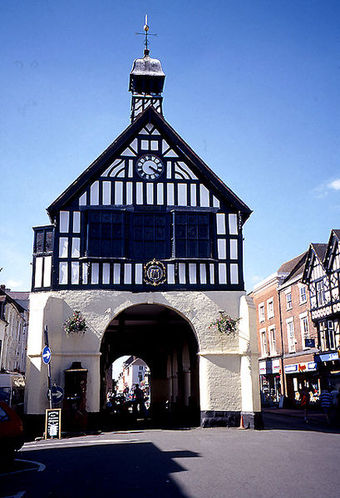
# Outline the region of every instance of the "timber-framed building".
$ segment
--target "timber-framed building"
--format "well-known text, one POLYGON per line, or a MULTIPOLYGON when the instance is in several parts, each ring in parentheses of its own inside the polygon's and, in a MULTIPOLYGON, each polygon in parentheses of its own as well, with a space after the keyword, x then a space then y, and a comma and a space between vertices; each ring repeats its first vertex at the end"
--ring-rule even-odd
POLYGON ((84 408, 89 413, 100 413, 105 395, 105 373, 115 359, 124 354, 140 356, 151 368, 152 410, 160 416, 165 403, 175 414, 200 413, 202 425, 239 425, 241 414, 248 425, 254 426, 260 409, 259 401, 255 311, 251 299, 245 296, 243 274, 243 226, 251 213, 249 207, 226 186, 165 120, 162 109, 162 95, 165 76, 159 60, 151 58, 147 48, 142 59, 135 59, 130 76, 130 90, 132 94, 131 123, 111 144, 47 209, 51 224, 34 228, 34 243, 30 330, 28 351, 30 388, 26 398, 27 414, 41 414, 46 406, 46 376, 40 355, 44 342, 43 329, 48 326, 53 361, 53 381, 65 388, 65 371, 82 370, 87 374, 84 408), (62 325, 75 310, 80 311, 86 321, 87 329, 84 335, 74 334, 66 336, 62 325), (220 316, 221 311, 241 320, 235 334, 222 334, 209 325, 220 316))
POLYGON ((306 262, 304 270, 303 281, 308 285, 310 296, 310 309, 311 317, 317 328, 317 345, 320 352, 315 357, 323 384, 332 384, 340 386, 340 300, 340 230, 334 228, 330 234, 329 240, 327 244, 319 243, 312 243, 309 248, 306 262))

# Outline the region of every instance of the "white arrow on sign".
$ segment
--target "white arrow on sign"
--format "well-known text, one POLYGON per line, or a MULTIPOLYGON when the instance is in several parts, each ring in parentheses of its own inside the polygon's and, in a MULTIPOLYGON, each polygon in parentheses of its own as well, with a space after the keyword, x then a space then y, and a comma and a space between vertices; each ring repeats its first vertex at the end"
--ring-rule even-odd
POLYGON ((55 403, 57 403, 61 402, 64 396, 64 391, 60 386, 54 385, 51 390, 51 392, 52 398, 55 403))
POLYGON ((48 363, 51 356, 51 351, 48 349, 44 351, 43 355, 42 355, 46 363, 48 363))
POLYGON ((63 396, 63 392, 62 392, 58 390, 54 391, 52 391, 52 395, 53 397, 56 401, 60 400, 63 396))

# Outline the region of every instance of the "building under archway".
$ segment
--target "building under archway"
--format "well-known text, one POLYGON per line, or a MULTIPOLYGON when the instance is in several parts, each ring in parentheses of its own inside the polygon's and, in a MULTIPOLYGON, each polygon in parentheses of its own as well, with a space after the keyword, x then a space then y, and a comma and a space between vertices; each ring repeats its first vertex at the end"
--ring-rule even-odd
POLYGON ((102 402, 104 402, 106 390, 105 385, 106 371, 109 370, 113 361, 128 352, 143 359, 151 369, 151 403, 150 410, 152 418, 158 420, 170 416, 175 421, 189 421, 199 423, 198 346, 194 333, 189 323, 175 311, 164 306, 156 304, 140 304, 129 307, 117 315, 109 324, 104 334, 101 346, 101 356, 102 402))

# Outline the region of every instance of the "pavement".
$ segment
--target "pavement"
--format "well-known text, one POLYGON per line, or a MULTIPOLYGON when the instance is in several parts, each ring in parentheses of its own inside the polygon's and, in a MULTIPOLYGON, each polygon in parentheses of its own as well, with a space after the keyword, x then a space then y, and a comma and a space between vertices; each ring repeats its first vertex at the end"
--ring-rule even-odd
MULTIPOLYGON (((269 413, 276 415, 279 415, 287 417, 294 417, 300 419, 304 419, 304 411, 300 409, 296 409, 274 408, 263 408, 262 411, 264 414, 269 413)), ((307 418, 321 424, 324 424, 326 420, 323 412, 313 410, 309 410, 308 413, 307 418)))
POLYGON ((305 428, 306 430, 310 429, 325 432, 329 432, 340 433, 340 420, 335 420, 335 413, 331 418, 331 424, 328 423, 325 414, 321 411, 313 410, 309 410, 307 414, 307 422, 305 422, 304 415, 304 411, 300 409, 270 408, 263 408, 262 412, 265 423, 265 428, 272 428, 273 422, 281 428, 286 429, 305 428))

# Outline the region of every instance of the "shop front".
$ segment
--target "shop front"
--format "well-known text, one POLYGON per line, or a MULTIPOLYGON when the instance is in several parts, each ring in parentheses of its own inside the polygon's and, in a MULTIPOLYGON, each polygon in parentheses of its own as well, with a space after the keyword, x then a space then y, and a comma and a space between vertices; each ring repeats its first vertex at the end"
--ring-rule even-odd
POLYGON ((279 358, 275 359, 271 359, 260 361, 259 363, 260 385, 262 406, 269 406, 274 404, 279 403, 280 397, 282 393, 281 388, 281 370, 280 359, 279 358))
POLYGON ((320 377, 322 386, 330 386, 334 387, 338 390, 340 387, 340 358, 338 352, 332 352, 330 353, 321 353, 316 355, 315 359, 320 373, 320 377))
POLYGON ((314 361, 306 361, 304 362, 288 364, 284 365, 284 370, 287 389, 287 397, 295 404, 299 404, 300 400, 300 392, 303 387, 307 387, 310 393, 310 402, 313 403, 317 402, 320 390, 320 379, 317 367, 317 363, 314 361))

